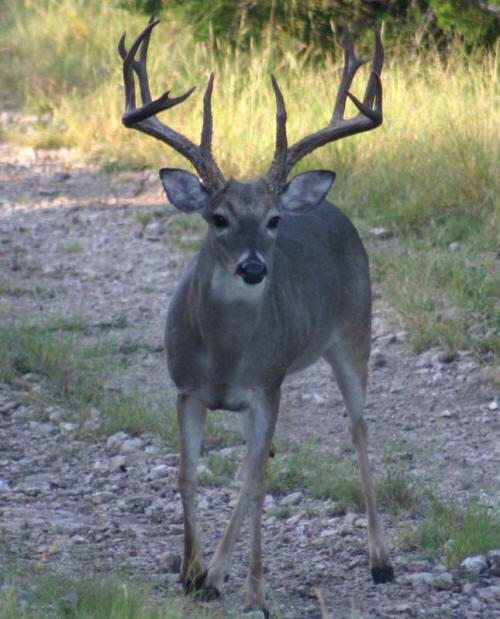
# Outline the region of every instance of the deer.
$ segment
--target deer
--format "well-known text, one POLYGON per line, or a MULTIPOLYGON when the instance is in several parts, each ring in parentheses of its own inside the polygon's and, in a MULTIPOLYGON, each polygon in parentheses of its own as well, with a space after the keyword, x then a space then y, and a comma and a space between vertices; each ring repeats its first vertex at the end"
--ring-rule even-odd
POLYGON ((359 467, 368 521, 368 549, 370 574, 375 584, 394 580, 377 510, 367 451, 367 429, 364 412, 371 339, 371 291, 368 258, 358 232, 348 218, 326 198, 336 174, 328 170, 306 171, 287 179, 294 166, 308 154, 325 144, 378 127, 383 121, 381 73, 385 56, 378 27, 375 31, 375 51, 363 101, 349 91, 356 72, 365 61, 356 57, 353 35, 345 28, 343 71, 329 125, 288 146, 286 126, 287 116, 284 98, 274 75, 270 75, 277 106, 275 150, 267 175, 247 182, 224 178, 212 154, 213 125, 211 103, 215 75, 211 72, 204 96, 201 138, 199 145, 158 120, 157 114, 180 104, 192 94, 194 88, 175 98, 168 92, 152 100, 147 71, 147 54, 153 28, 160 22, 153 16, 127 51, 124 33, 117 48, 123 61, 125 100, 123 125, 154 137, 180 153, 198 173, 176 168, 162 168, 159 173, 168 201, 182 213, 200 214, 208 226, 199 249, 179 281, 168 308, 165 335, 168 371, 177 389, 177 412, 180 440, 178 484, 183 509, 184 551, 180 572, 184 591, 207 601, 218 597, 230 570, 231 555, 244 518, 249 516, 250 559, 246 582, 246 608, 266 611, 262 545, 262 516, 265 493, 265 472, 278 414, 282 383, 287 375, 302 370, 322 357, 328 362, 341 392, 350 422, 350 429, 359 467), (241 413, 247 445, 239 497, 211 561, 205 566, 196 513, 197 470, 207 412, 220 409, 241 413), (352 101, 358 114, 344 119, 347 99, 352 101), (143 104, 136 105, 135 83, 137 79, 143 104))

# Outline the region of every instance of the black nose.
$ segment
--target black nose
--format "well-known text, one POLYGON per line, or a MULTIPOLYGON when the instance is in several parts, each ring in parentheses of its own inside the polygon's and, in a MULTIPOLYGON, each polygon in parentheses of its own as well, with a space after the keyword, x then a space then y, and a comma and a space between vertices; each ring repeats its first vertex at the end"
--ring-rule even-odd
POLYGON ((265 263, 258 261, 254 260, 247 260, 239 264, 237 268, 237 274, 242 277, 244 282, 248 284, 257 284, 261 282, 267 274, 267 268, 265 263))

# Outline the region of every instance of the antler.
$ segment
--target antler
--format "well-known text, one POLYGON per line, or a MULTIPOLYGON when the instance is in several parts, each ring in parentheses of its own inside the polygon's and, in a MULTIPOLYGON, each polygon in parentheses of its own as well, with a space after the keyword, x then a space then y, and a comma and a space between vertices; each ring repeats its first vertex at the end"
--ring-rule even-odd
POLYGON ((126 105, 122 121, 126 127, 133 128, 166 143, 190 161, 209 190, 215 191, 224 185, 224 178, 213 157, 211 145, 212 141, 212 123, 211 100, 214 77, 213 72, 210 76, 204 98, 203 124, 200 145, 196 145, 187 138, 159 121, 155 115, 180 103, 189 97, 195 89, 194 87, 178 97, 170 98, 168 91, 153 101, 151 97, 147 69, 147 55, 151 32, 160 21, 152 17, 143 32, 137 37, 127 52, 125 45, 125 32, 121 37, 118 47, 119 53, 123 60, 123 73, 125 88, 126 105), (136 108, 134 71, 138 79, 142 102, 142 106, 136 108), (140 48, 138 61, 134 58, 140 48))
POLYGON ((353 37, 346 28, 344 36, 344 65, 341 83, 338 91, 332 116, 328 126, 300 140, 288 148, 287 144, 286 123, 287 117, 284 99, 274 76, 271 77, 277 105, 276 126, 276 146, 273 160, 266 177, 271 190, 278 193, 283 189, 288 175, 297 162, 312 151, 330 142, 358 133, 374 129, 382 123, 382 86, 380 78, 384 59, 384 52, 379 30, 375 29, 375 52, 372 66, 372 70, 362 102, 348 91, 357 71, 367 60, 358 59, 355 55, 353 37), (354 118, 344 119, 345 105, 348 96, 360 112, 354 118))

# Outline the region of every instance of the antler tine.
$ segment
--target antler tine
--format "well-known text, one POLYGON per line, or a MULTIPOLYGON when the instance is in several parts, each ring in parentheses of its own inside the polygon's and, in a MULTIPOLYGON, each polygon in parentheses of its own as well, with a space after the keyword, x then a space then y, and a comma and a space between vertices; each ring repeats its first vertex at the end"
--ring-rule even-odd
MULTIPOLYGON (((326 144, 351 135, 373 129, 382 123, 382 85, 380 79, 384 57, 382 44, 379 29, 375 31, 376 35, 375 52, 372 70, 362 103, 348 91, 357 71, 367 60, 357 58, 354 49, 354 41, 351 33, 345 27, 344 32, 344 66, 340 86, 337 94, 331 119, 326 127, 302 139, 289 147, 282 147, 277 138, 276 149, 273 161, 267 175, 269 186, 278 193, 284 186, 287 176, 298 161, 316 149, 326 144), (345 119, 344 116, 347 97, 351 99, 360 112, 352 118, 345 119)), ((278 107, 284 104, 280 91, 276 90, 274 77, 273 79, 278 107)), ((278 109, 277 120, 277 136, 280 131, 284 132, 284 126, 280 129, 279 113, 278 109)))
POLYGON ((224 185, 224 178, 213 157, 212 150, 213 116, 212 118, 211 102, 214 80, 214 75, 213 71, 210 75, 204 97, 203 114, 203 121, 200 144, 201 158, 202 162, 209 162, 210 165, 204 167, 204 172, 200 175, 207 179, 206 183, 210 186, 220 187, 224 185))
POLYGON ((204 113, 201 143, 199 147, 185 137, 159 121, 155 115, 180 103, 189 97, 195 89, 194 87, 178 97, 170 98, 168 90, 156 99, 152 101, 150 90, 147 69, 147 55, 152 29, 160 22, 152 16, 147 26, 135 40, 127 52, 125 44, 125 34, 121 37, 118 47, 119 54, 123 60, 123 72, 125 87, 126 106, 122 121, 125 126, 134 128, 158 139, 168 144, 190 161, 208 188, 214 191, 224 185, 224 178, 213 158, 211 150, 212 129, 211 98, 213 86, 213 74, 210 78, 204 100, 204 113), (134 71, 138 78, 141 94, 142 103, 141 107, 136 107, 134 71), (139 60, 136 56, 139 50, 139 60))
POLYGON ((275 154, 267 177, 271 179, 270 186, 272 190, 276 190, 285 183, 287 176, 283 177, 286 166, 287 148, 287 136, 286 127, 287 115, 285 103, 283 96, 274 75, 270 74, 273 88, 275 95, 277 108, 276 119, 276 133, 275 154))
POLYGON ((366 60, 357 59, 354 48, 354 40, 352 34, 347 27, 344 27, 343 35, 344 43, 344 67, 340 86, 337 95, 333 113, 331 118, 330 125, 342 119, 344 114, 346 101, 349 89, 356 73, 360 66, 366 62, 366 60))
POLYGON ((363 103, 371 107, 374 101, 381 98, 382 91, 380 79, 384 60, 384 51, 381 39, 380 30, 379 26, 374 28, 375 40, 375 50, 372 67, 372 71, 365 93, 363 103))

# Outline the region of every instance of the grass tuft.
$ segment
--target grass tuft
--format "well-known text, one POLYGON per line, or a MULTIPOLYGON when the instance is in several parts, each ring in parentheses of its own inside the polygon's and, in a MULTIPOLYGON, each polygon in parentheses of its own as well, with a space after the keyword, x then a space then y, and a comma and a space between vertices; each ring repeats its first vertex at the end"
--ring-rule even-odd
POLYGON ((417 526, 414 531, 407 533, 404 537, 404 541, 408 546, 420 550, 425 557, 432 559, 443 558, 450 567, 457 567, 465 557, 485 553, 489 550, 500 547, 500 511, 482 505, 476 500, 469 500, 465 507, 461 507, 453 503, 445 503, 435 498, 431 498, 430 508, 424 519, 417 526))
MULTIPOLYGON (((120 429, 136 435, 146 431, 153 431, 163 438, 172 448, 177 446, 177 433, 176 419, 164 398, 155 399, 140 393, 116 393, 107 389, 106 383, 114 371, 119 371, 122 357, 119 352, 119 346, 112 338, 99 336, 94 344, 83 342, 82 334, 89 336, 93 328, 81 317, 76 316, 70 319, 61 318, 44 325, 11 325, 0 328, 0 381, 14 383, 29 389, 32 377, 42 384, 42 390, 37 392, 36 399, 46 403, 55 401, 65 410, 68 418, 82 425, 89 417, 91 409, 95 406, 105 417, 104 431, 111 434, 120 429)), ((93 330, 101 331, 101 325, 97 325, 93 330)), ((118 318, 112 325, 121 325, 118 318)))

